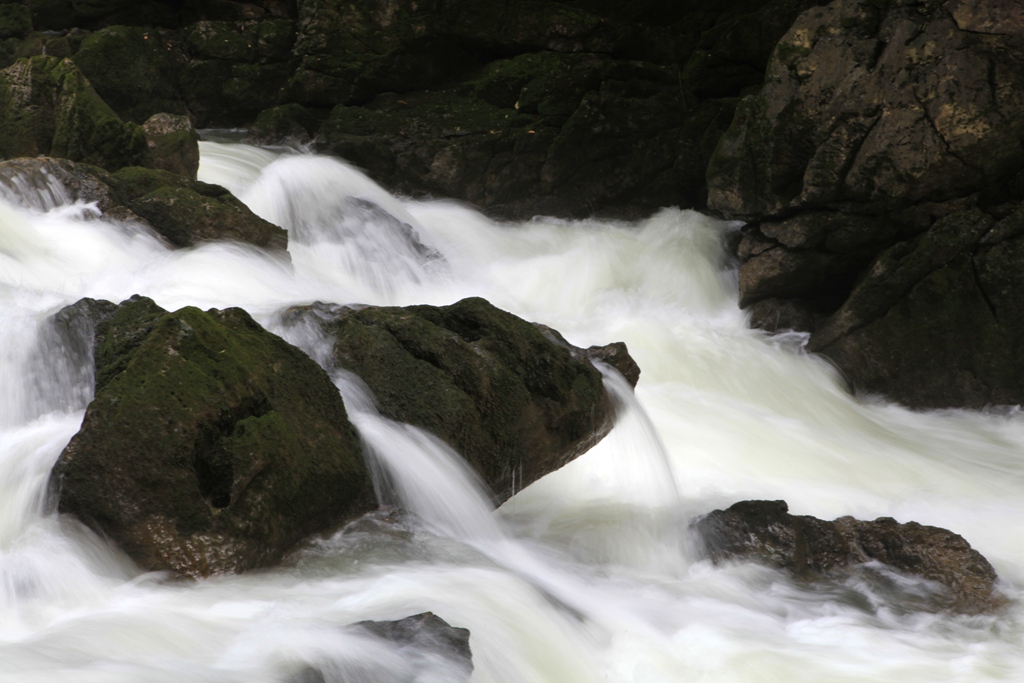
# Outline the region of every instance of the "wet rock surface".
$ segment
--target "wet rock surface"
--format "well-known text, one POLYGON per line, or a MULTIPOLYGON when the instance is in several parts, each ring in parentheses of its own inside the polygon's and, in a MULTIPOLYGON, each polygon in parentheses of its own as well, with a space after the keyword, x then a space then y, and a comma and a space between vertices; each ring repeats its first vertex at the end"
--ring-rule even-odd
MULTIPOLYGON (((288 236, 286 231, 258 217, 223 187, 189 179, 184 176, 164 170, 130 167, 111 174, 98 167, 66 160, 46 157, 0 161, 0 195, 17 204, 43 210, 75 202, 95 203, 98 210, 109 218, 142 224, 151 229, 173 247, 190 247, 209 241, 236 241, 267 249, 282 251, 286 249, 288 236)), ((175 139, 181 130, 170 134, 175 139)))
POLYGON ((576 358, 569 345, 551 341, 537 327, 476 297, 449 306, 369 307, 312 306, 289 309, 284 316, 286 324, 312 322, 331 338, 335 366, 357 374, 370 388, 382 415, 427 429, 457 450, 490 487, 496 503, 588 450, 612 429, 613 409, 600 375, 582 351, 576 358))
POLYGON ((902 524, 891 518, 862 521, 847 516, 829 522, 809 516, 790 515, 785 501, 742 501, 724 510, 716 510, 692 523, 708 557, 714 561, 750 560, 786 571, 800 580, 844 579, 856 565, 876 561, 907 575, 937 582, 944 590, 933 603, 933 607, 971 614, 990 612, 1006 604, 1006 598, 996 590, 997 575, 988 561, 960 536, 950 531, 913 522, 902 524))
POLYGON ((347 628, 353 634, 364 635, 398 650, 402 658, 400 666, 385 659, 373 663, 355 658, 316 665, 307 665, 288 677, 288 683, 321 683, 338 679, 338 673, 346 680, 375 681, 408 680, 442 680, 460 683, 469 681, 474 667, 469 643, 470 633, 467 629, 454 627, 430 611, 394 621, 362 621, 347 628))
POLYGON ((802 14, 776 46, 762 90, 741 102, 708 167, 709 205, 727 215, 751 220, 739 249, 741 306, 755 306, 751 323, 778 330, 781 323, 813 332, 808 348, 831 358, 858 391, 881 394, 915 408, 1024 403, 1016 350, 1024 343, 1024 332, 1013 317, 1012 293, 1021 289, 1018 237, 1010 225, 1021 198, 1020 172, 1024 165, 1024 47, 1018 7, 1009 2, 861 2, 837 0, 802 14), (984 241, 981 236, 995 223, 1003 226, 984 241))
POLYGON ((259 327, 243 310, 233 309, 202 311, 191 307, 169 314, 144 297, 134 297, 116 307, 78 306, 95 326, 95 397, 88 406, 82 427, 60 456, 50 478, 60 509, 116 542, 143 570, 169 570, 185 576, 201 576, 271 566, 302 538, 333 528, 377 506, 358 440, 338 393, 326 374, 307 355, 259 327))

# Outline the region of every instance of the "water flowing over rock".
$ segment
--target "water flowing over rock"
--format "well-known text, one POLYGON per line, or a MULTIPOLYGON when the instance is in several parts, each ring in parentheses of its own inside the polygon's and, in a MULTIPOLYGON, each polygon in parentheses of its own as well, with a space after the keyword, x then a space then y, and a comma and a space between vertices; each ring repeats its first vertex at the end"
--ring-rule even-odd
POLYGON ((970 614, 989 612, 1006 604, 1006 599, 996 591, 996 573, 987 560, 960 536, 950 531, 913 522, 902 524, 891 518, 880 518, 870 522, 843 517, 830 522, 807 516, 790 515, 785 501, 742 501, 724 510, 716 510, 694 522, 693 526, 702 540, 705 552, 713 561, 752 560, 786 571, 799 579, 844 578, 852 567, 871 561, 880 562, 908 575, 934 581, 942 585, 946 592, 937 602, 936 606, 970 614))
POLYGON ((273 565, 297 542, 315 532, 326 531, 377 506, 356 433, 348 420, 340 395, 325 373, 307 355, 259 327, 242 309, 200 311, 189 307, 169 314, 144 297, 132 297, 97 323, 95 347, 96 391, 81 428, 65 449, 51 474, 60 512, 71 513, 98 532, 112 539, 142 568, 198 577, 273 565))
POLYGON ((286 231, 260 218, 222 187, 188 179, 173 172, 135 167, 122 169, 113 174, 96 167, 71 161, 46 157, 0 161, 0 193, 14 203, 42 210, 74 202, 95 203, 100 212, 110 218, 143 224, 161 236, 173 247, 193 246, 205 241, 232 240, 267 249, 286 250, 288 236, 286 231))
MULTIPOLYGON (((284 315, 285 324, 313 323, 331 338, 334 364, 359 376, 371 388, 383 416, 425 428, 451 445, 481 476, 498 502, 588 450, 611 430, 614 412, 599 373, 588 360, 589 353, 547 336, 540 328, 474 297, 449 306, 347 307, 321 304, 290 309, 284 315)), ((623 346, 615 355, 628 357, 623 346)))
MULTIPOLYGON (((454 627, 430 611, 393 621, 361 621, 347 628, 353 634, 363 634, 398 648, 410 669, 407 675, 457 683, 468 682, 473 671, 472 654, 469 641, 470 633, 467 629, 454 627)), ((336 679, 334 669, 343 669, 346 680, 384 681, 394 679, 396 674, 385 666, 361 662, 345 666, 322 665, 329 673, 314 665, 308 665, 288 678, 288 683, 322 683, 336 679)))

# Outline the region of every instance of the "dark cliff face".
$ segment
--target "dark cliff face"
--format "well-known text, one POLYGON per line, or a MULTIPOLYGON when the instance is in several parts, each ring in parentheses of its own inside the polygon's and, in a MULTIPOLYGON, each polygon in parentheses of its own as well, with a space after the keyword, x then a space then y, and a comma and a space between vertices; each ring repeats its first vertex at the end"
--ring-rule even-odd
POLYGON ((796 326, 813 332, 808 348, 832 358, 857 390, 883 394, 914 407, 982 406, 1024 401, 1018 350, 1024 340, 1016 303, 1024 275, 1018 213, 1024 157, 1024 29, 1018 6, 1001 0, 861 3, 839 0, 801 15, 775 49, 762 90, 740 104, 708 167, 709 206, 728 215, 750 220, 741 243, 740 304, 753 307, 755 323, 772 328, 796 326))

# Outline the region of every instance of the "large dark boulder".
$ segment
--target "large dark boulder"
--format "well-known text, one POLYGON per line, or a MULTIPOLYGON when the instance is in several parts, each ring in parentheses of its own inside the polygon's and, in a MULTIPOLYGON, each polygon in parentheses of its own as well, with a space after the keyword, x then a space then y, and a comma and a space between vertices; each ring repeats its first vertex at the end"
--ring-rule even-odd
MULTIPOLYGON (((602 376, 589 361, 588 352, 570 347, 563 339, 475 297, 449 306, 367 307, 313 306, 289 309, 284 316, 285 324, 314 323, 333 340, 333 361, 339 367, 357 374, 371 389, 382 415, 427 429, 451 445, 480 474, 499 504, 515 492, 583 453, 607 434, 613 423, 613 406, 603 387, 602 376)), ((627 359, 624 347, 604 356, 627 359)), ((629 373, 628 363, 620 362, 629 373)))
POLYGON ((735 560, 752 560, 785 571, 802 580, 846 578, 854 567, 870 561, 877 561, 908 575, 936 582, 946 591, 932 604, 936 607, 971 614, 989 612, 1005 605, 1006 599, 996 589, 997 574, 987 560, 960 536, 947 530, 911 522, 902 524, 891 518, 862 521, 847 516, 828 522, 809 516, 790 515, 785 501, 742 501, 724 510, 716 510, 692 523, 706 555, 715 562, 735 560))
POLYGON ((803 13, 775 48, 762 90, 743 100, 708 166, 709 206, 726 215, 750 220, 739 246, 741 307, 752 307, 752 323, 778 330, 781 320, 813 333, 809 347, 830 357, 856 389, 885 395, 916 408, 1024 403, 1016 350, 1024 341, 1024 332, 1009 315, 1019 283, 1012 215, 1023 197, 1024 141, 1024 31, 1016 5, 1000 0, 919 3, 900 0, 872 3, 836 0, 803 13), (1004 227, 982 241, 982 236, 997 220, 1004 227))
POLYGON ((893 0, 877 3, 835 0, 827 6, 802 13, 776 47, 762 90, 741 104, 709 167, 710 206, 734 217, 753 218, 784 215, 795 210, 828 206, 866 214, 898 211, 923 202, 943 202, 1005 185, 1022 167, 1024 125, 1019 114, 1024 108, 1024 25, 1012 20, 1018 11, 1012 3, 990 0, 981 4, 960 0, 941 4, 893 0), (987 26, 985 17, 1008 19, 1003 24, 987 26))
POLYGON ((72 514, 92 528, 115 541, 140 567, 149 570, 170 570, 186 576, 204 576, 274 565, 294 544, 313 533, 327 531, 376 506, 370 478, 363 461, 360 444, 337 390, 324 371, 305 354, 260 327, 241 309, 200 311, 189 307, 170 314, 143 297, 133 297, 117 307, 78 306, 95 327, 95 397, 88 406, 83 424, 59 458, 51 477, 60 512, 72 514))
POLYGON ((1024 402, 1024 304, 1024 207, 999 220, 975 208, 944 216, 922 237, 890 247, 873 262, 841 307, 816 327, 807 349, 826 355, 840 367, 855 389, 887 396, 909 406, 924 408, 968 407, 981 408, 991 404, 1019 404, 1024 402))

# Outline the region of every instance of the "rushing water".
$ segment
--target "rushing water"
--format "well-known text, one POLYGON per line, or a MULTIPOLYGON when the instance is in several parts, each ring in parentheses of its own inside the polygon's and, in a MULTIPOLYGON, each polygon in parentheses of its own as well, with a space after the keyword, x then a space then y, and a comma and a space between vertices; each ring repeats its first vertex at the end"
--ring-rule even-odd
POLYGON ((530 683, 1024 681, 1024 613, 1017 602, 998 616, 968 617, 908 610, 914 582, 888 594, 861 583, 807 586, 755 565, 711 566, 691 550, 686 521, 699 514, 747 498, 786 499, 795 514, 896 518, 951 528, 992 560, 1010 597, 1019 598, 1024 579, 1024 418, 1015 411, 915 413, 869 398, 851 399, 829 365, 799 352, 799 339, 770 338, 746 328, 736 302, 735 272, 720 248, 727 225, 694 213, 668 209, 639 224, 545 220, 499 225, 456 203, 400 201, 336 160, 203 142, 201 179, 227 186, 259 214, 291 231, 290 259, 227 243, 173 252, 136 226, 105 222, 92 207, 69 205, 57 188, 16 187, 0 199, 0 682, 281 682, 310 662, 330 681, 445 681, 451 672, 412 653, 368 642, 342 627, 362 619, 394 619, 429 610, 472 633, 476 682, 530 683), (497 512, 489 512, 474 477, 445 444, 417 429, 382 419, 358 379, 333 374, 381 478, 382 490, 415 514, 400 527, 372 521, 309 544, 281 569, 189 583, 168 582, 161 574, 141 574, 108 543, 54 513, 45 497, 48 470, 79 425, 91 390, 90 369, 46 332, 45 317, 84 296, 120 301, 139 292, 166 308, 240 306, 323 362, 323 339, 280 323, 279 311, 295 303, 446 304, 471 295, 556 329, 580 347, 623 339, 644 372, 633 399, 614 376, 606 381, 624 407, 614 432, 588 454, 516 495, 497 512))

